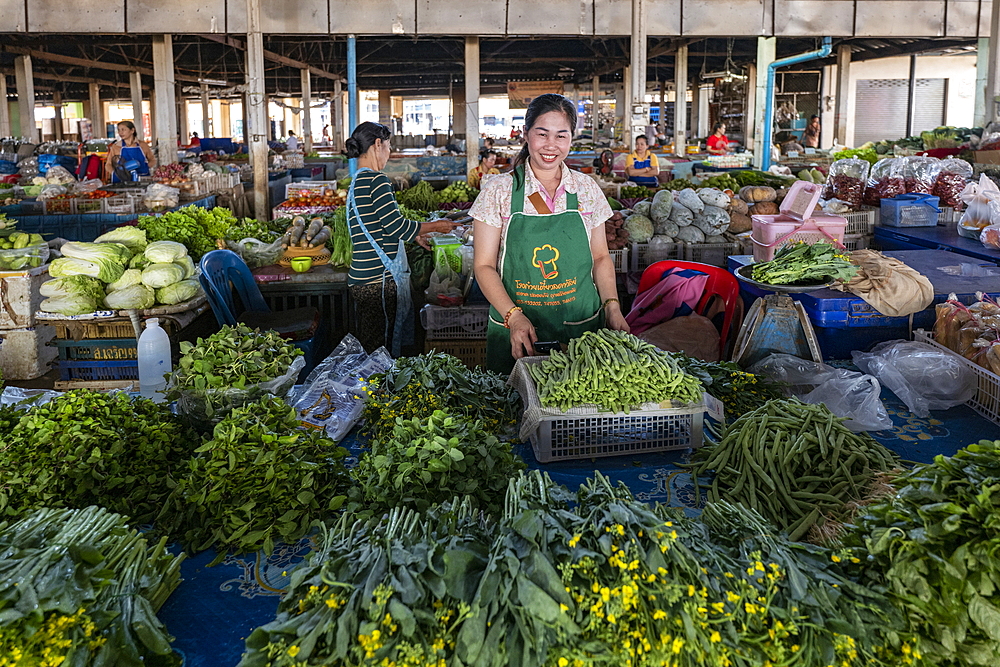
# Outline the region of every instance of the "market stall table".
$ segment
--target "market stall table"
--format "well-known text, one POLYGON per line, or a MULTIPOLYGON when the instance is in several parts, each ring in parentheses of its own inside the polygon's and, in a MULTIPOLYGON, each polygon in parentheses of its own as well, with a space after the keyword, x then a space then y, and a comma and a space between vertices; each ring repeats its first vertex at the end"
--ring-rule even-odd
POLYGON ((932 227, 923 227, 905 228, 876 226, 874 230, 874 240, 877 247, 886 250, 907 250, 919 248, 928 248, 945 250, 964 255, 995 264, 1000 264, 1000 250, 987 247, 977 240, 963 237, 958 234, 955 224, 949 224, 932 227))
MULTIPOLYGON (((849 293, 830 289, 822 289, 806 293, 788 295, 802 303, 811 320, 824 357, 828 359, 849 359, 853 350, 866 350, 878 342, 896 339, 909 339, 912 330, 918 328, 931 329, 935 323, 934 305, 909 317, 889 317, 877 312, 862 299, 849 293)), ((942 250, 921 249, 885 252, 887 256, 898 259, 927 277, 934 287, 934 303, 944 302, 953 292, 965 303, 974 303, 977 290, 992 294, 1000 294, 1000 269, 959 254, 942 250)), ((741 281, 741 293, 747 306, 760 296, 770 293, 741 281)), ((738 267, 753 263, 752 255, 734 255, 729 258, 729 269, 734 272, 738 267)))

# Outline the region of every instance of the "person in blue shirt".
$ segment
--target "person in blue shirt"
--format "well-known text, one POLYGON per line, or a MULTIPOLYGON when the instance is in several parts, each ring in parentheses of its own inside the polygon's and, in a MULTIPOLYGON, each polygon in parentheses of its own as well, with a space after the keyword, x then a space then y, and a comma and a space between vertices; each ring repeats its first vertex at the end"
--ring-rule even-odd
POLYGON ((133 170, 140 176, 148 176, 156 165, 156 158, 150 147, 146 142, 138 140, 135 126, 132 121, 124 120, 117 124, 120 141, 116 141, 110 146, 106 162, 107 171, 111 174, 111 183, 120 182, 114 171, 114 165, 117 159, 122 166, 133 160, 139 163, 138 168, 133 170))
POLYGON ((645 135, 638 135, 635 140, 635 150, 628 155, 625 162, 625 171, 627 179, 639 185, 650 187, 657 187, 659 168, 657 156, 648 150, 648 141, 645 135))

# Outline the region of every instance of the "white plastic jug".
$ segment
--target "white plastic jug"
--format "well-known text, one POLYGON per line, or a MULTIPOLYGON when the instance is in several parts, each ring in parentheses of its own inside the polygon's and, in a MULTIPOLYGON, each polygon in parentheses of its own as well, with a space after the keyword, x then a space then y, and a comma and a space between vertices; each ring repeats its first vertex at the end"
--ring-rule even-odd
POLYGON ((169 336, 159 325, 158 319, 153 318, 146 321, 146 327, 138 341, 138 365, 140 388, 140 394, 157 402, 163 402, 165 398, 164 393, 166 385, 166 380, 164 376, 172 370, 169 336))

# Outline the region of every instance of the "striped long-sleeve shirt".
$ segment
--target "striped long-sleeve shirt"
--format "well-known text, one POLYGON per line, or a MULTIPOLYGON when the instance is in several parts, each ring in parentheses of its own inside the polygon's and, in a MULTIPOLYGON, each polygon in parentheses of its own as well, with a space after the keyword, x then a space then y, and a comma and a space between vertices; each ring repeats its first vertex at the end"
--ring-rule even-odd
MULTIPOLYGON (((384 173, 367 170, 358 173, 355 184, 355 199, 357 208, 368 231, 390 259, 395 259, 399 240, 412 241, 419 234, 419 222, 404 219, 398 208, 389 179, 384 173)), ((349 220, 353 249, 348 284, 357 285, 381 282, 385 268, 351 213, 349 220)))

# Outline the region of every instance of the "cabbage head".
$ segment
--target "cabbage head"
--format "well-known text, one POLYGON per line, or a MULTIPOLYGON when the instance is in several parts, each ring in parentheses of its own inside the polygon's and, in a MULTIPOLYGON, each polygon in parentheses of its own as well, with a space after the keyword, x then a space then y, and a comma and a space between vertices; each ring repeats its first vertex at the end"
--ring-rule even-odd
POLYGON ((168 263, 176 261, 188 254, 187 249, 183 244, 171 241, 156 241, 148 245, 144 252, 146 259, 153 263, 168 263))
POLYGON ((98 263, 102 261, 112 261, 123 264, 129 261, 133 254, 126 246, 116 243, 97 243, 75 242, 65 242, 60 249, 60 253, 67 257, 98 263))
POLYGON ((141 284, 142 271, 138 269, 127 269, 123 274, 121 278, 107 286, 107 291, 108 293, 126 288, 136 284, 141 284))
POLYGON ((141 280, 144 285, 150 288, 155 289, 161 288, 174 283, 179 282, 184 279, 185 269, 178 264, 170 263, 154 263, 145 268, 142 272, 141 280))
POLYGON ((629 232, 629 236, 632 241, 638 243, 645 243, 649 241, 653 234, 653 223, 648 217, 638 214, 633 214, 626 219, 624 223, 624 228, 629 232))
POLYGON ((105 305, 110 309, 114 310, 137 309, 144 309, 152 307, 155 302, 155 295, 153 290, 141 284, 135 284, 109 293, 104 300, 105 305))
POLYGON ((114 229, 102 235, 95 239, 95 243, 108 243, 113 242, 126 246, 133 253, 142 253, 148 244, 146 231, 136 226, 122 226, 114 229))
POLYGON ((140 253, 131 258, 128 264, 128 269, 137 269, 141 271, 148 266, 151 262, 146 258, 144 254, 140 253))
POLYGON ((74 275, 47 281, 41 285, 39 290, 41 295, 48 298, 69 297, 85 297, 98 301, 104 298, 104 288, 100 281, 92 277, 81 275, 74 275))
POLYGON ((182 267, 185 271, 184 280, 194 277, 196 273, 196 268, 194 263, 190 256, 186 255, 173 263, 182 267))
POLYGON ((50 276, 57 278, 75 275, 82 275, 94 277, 104 283, 110 283, 120 279, 125 270, 122 264, 116 261, 104 260, 95 262, 69 257, 61 257, 50 262, 49 271, 50 276))
POLYGON ((69 316, 91 313, 97 310, 97 301, 90 297, 76 295, 78 296, 65 296, 49 298, 42 301, 39 307, 41 311, 69 316))
POLYGON ((183 302, 193 298, 199 294, 200 290, 199 280, 187 279, 156 290, 156 301, 162 304, 171 305, 183 302))

